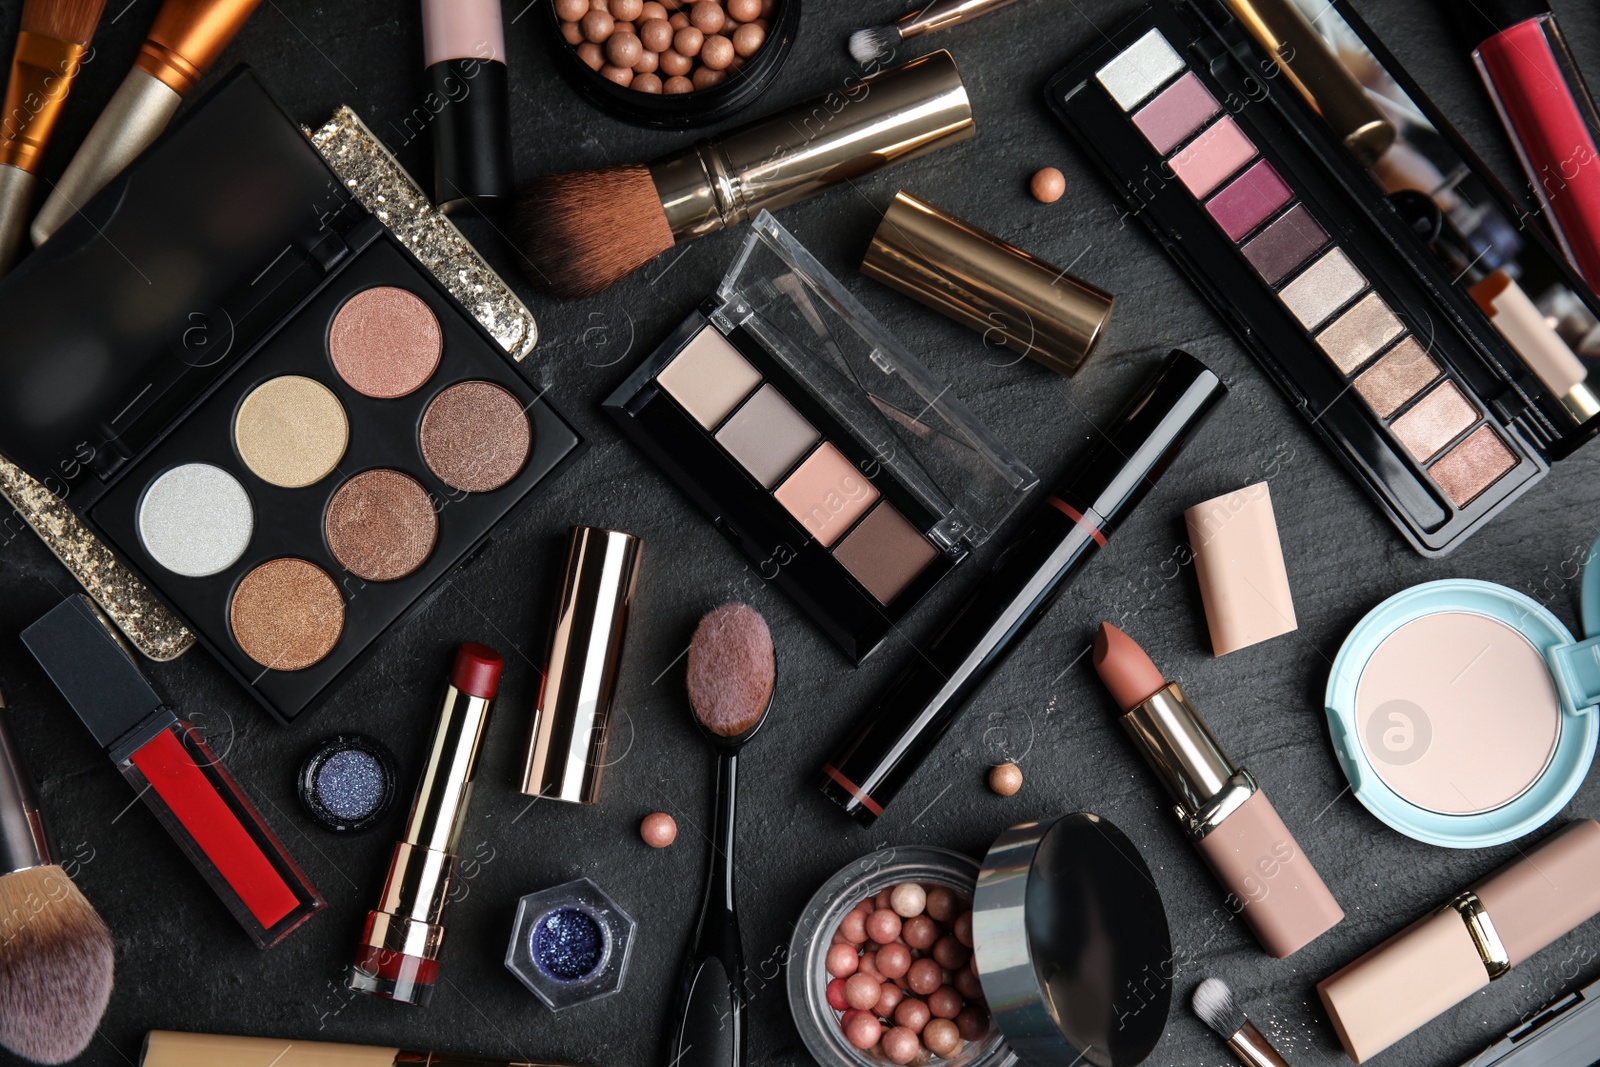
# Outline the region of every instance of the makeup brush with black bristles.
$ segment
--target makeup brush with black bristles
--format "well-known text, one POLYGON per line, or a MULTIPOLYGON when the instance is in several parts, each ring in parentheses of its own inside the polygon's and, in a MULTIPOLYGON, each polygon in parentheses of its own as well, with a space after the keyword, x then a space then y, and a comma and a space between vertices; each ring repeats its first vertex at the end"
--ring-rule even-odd
POLYGON ((0 276, 9 270, 24 247, 36 178, 50 140, 107 0, 25 0, 0 126, 0 276))
POLYGON ((519 195, 513 219, 513 239, 524 254, 524 268, 533 284, 562 298, 585 297, 601 292, 675 245, 753 219, 762 211, 790 205, 834 185, 969 138, 973 132, 970 103, 953 59, 943 50, 874 75, 651 163, 563 173, 536 180, 519 195))
POLYGON ((1219 979, 1207 978, 1196 988, 1192 997, 1192 1005, 1195 1012, 1204 1022, 1224 1039, 1235 1054, 1248 1067, 1290 1067, 1287 1063, 1238 1006, 1229 987, 1219 979))
POLYGON ((924 8, 888 25, 857 30, 850 36, 848 45, 851 56, 857 63, 868 64, 887 55, 892 56, 899 44, 920 35, 954 26, 1009 5, 1016 0, 935 0, 924 8))
POLYGON ((75 1059, 87 1048, 105 1011, 113 984, 113 943, 103 920, 56 861, 30 778, 21 760, 0 698, 0 869, 10 872, 0 876, 0 1045, 33 1062, 56 1065, 75 1059))

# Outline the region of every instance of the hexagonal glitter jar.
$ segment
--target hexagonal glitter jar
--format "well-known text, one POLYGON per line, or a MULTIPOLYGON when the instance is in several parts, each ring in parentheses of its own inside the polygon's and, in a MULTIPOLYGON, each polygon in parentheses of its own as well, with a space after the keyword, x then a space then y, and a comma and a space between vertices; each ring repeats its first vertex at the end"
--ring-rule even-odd
POLYGON ((621 989, 628 967, 635 921, 589 879, 582 878, 520 898, 504 963, 552 1012, 605 997, 621 989))

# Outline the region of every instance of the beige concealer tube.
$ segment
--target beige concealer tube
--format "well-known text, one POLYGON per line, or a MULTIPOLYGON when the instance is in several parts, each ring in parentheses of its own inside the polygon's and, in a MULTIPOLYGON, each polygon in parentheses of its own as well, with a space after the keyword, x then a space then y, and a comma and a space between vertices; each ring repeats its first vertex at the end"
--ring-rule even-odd
POLYGON ((1345 1050, 1353 1062, 1362 1063, 1446 1011, 1600 911, 1600 823, 1588 818, 1569 824, 1531 850, 1318 984, 1317 990, 1345 1050))
POLYGON ((139 1067, 412 1067, 564 1067, 554 1063, 432 1053, 393 1048, 271 1038, 259 1038, 160 1031, 150 1031, 146 1038, 139 1067))

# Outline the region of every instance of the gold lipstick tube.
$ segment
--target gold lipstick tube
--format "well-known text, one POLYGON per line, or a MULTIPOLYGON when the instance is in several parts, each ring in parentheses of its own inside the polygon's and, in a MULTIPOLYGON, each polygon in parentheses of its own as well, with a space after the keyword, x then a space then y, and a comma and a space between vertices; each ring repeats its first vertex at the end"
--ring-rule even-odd
POLYGON ((1363 166, 1372 166, 1396 139, 1395 128, 1382 114, 1355 77, 1336 57, 1326 41, 1294 6, 1291 0, 1224 0, 1227 7, 1268 54, 1298 92, 1323 119, 1363 166))
POLYGON ((553 1061, 455 1055, 383 1047, 324 1042, 160 1031, 150 1031, 146 1036, 139 1067, 411 1067, 566 1067, 553 1061))
POLYGON ((627 624, 637 583, 643 540, 622 531, 580 526, 572 527, 562 587, 551 627, 544 673, 526 755, 521 790, 524 794, 584 804, 595 804, 605 763, 611 710, 619 677, 627 624))
POLYGON ((936 0, 922 9, 899 20, 896 24, 902 40, 907 40, 925 33, 937 31, 960 25, 977 17, 1010 5, 1016 0, 936 0))
POLYGON ((975 132, 970 103, 951 53, 941 50, 797 105, 759 121, 650 164, 649 169, 675 240, 684 241, 753 219, 762 209, 775 210, 806 198, 831 185, 856 178, 970 138, 975 132))
POLYGON ((41 245, 164 132, 185 96, 197 84, 255 10, 261 0, 165 0, 131 70, 98 119, 32 223, 30 231, 34 245, 41 245))
POLYGON ((350 989, 421 1006, 429 1001, 436 980, 445 929, 441 919, 451 888, 461 831, 466 817, 478 755, 502 667, 501 656, 484 646, 470 643, 459 647, 441 712, 433 730, 429 754, 402 840, 397 844, 378 907, 368 914, 349 980, 350 989))

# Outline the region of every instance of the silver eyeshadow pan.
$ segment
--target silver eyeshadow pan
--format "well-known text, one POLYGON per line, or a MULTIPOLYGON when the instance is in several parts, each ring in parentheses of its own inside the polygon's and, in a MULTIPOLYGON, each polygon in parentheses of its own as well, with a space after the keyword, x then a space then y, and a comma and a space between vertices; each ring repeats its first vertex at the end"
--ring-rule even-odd
POLYGON ((705 430, 732 460, 771 495, 773 501, 825 549, 880 604, 887 606, 940 556, 932 544, 785 395, 776 382, 768 381, 717 329, 706 327, 696 334, 656 376, 657 383, 705 430))
POLYGON ((1518 464, 1515 455, 1449 373, 1406 328, 1399 316, 1337 243, 1329 244, 1331 231, 1260 152, 1245 129, 1221 108, 1199 71, 1192 70, 1160 30, 1153 27, 1096 72, 1096 80, 1227 239, 1317 345, 1378 421, 1430 475, 1440 494, 1463 508, 1518 464))

